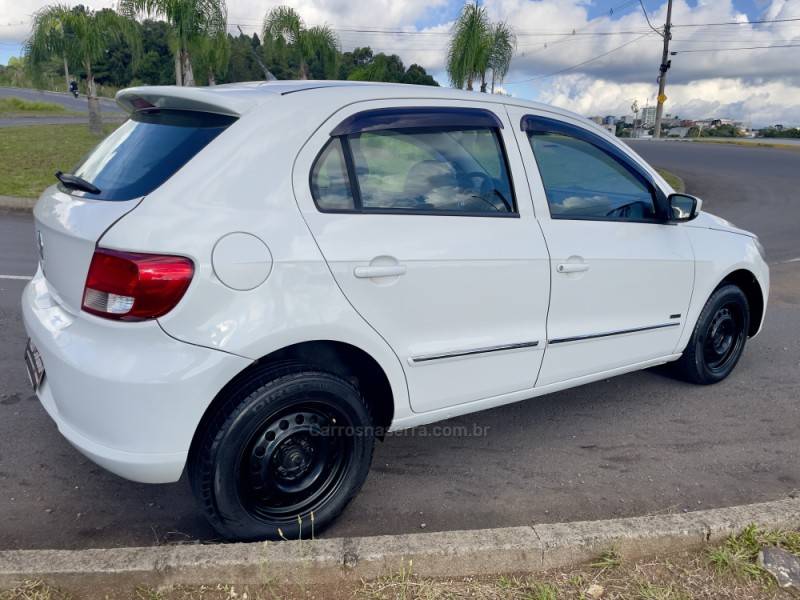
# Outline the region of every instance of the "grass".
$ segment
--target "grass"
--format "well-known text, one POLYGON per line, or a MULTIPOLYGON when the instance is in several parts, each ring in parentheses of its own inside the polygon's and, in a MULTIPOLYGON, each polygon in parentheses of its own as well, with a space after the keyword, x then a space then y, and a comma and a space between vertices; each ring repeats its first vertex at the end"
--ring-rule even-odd
MULTIPOLYGON (((113 597, 143 600, 243 600, 334 598, 360 600, 426 600, 474 598, 485 600, 689 600, 695 598, 714 600, 777 600, 788 597, 756 563, 759 549, 766 545, 776 545, 800 555, 800 531, 764 531, 752 526, 711 549, 633 561, 625 561, 613 549, 603 553, 587 566, 532 574, 521 573, 501 576, 440 579, 423 578, 415 575, 410 561, 391 575, 374 580, 349 583, 337 579, 322 587, 261 585, 237 586, 227 584, 176 586, 163 590, 141 587, 118 591, 113 597)), ((75 597, 39 581, 30 581, 10 590, 0 591, 0 600, 64 600, 75 597)))
POLYGON ((0 116, 4 117, 27 116, 51 116, 55 115, 60 116, 78 115, 79 113, 67 110, 64 106, 60 104, 41 101, 32 101, 12 96, 0 99, 0 116))
MULTIPOLYGON (((101 140, 91 134, 85 124, 69 125, 39 125, 1 128, 0 133, 0 195, 23 197, 36 197, 47 187, 55 182, 54 173, 58 170, 70 171, 88 151, 101 140)), ((115 126, 108 125, 105 133, 110 132, 115 126)))
POLYGON ((732 138, 730 140, 718 139, 690 138, 695 142, 714 144, 720 144, 733 145, 745 147, 775 148, 787 150, 800 151, 800 145, 794 144, 789 144, 777 142, 755 142, 739 140, 732 138))
POLYGON ((800 556, 800 532, 774 531, 763 531, 751 525, 738 535, 729 537, 722 545, 711 550, 708 558, 718 571, 731 573, 739 577, 762 582, 771 581, 771 576, 757 564, 758 553, 761 548, 768 545, 780 547, 787 551, 800 556))
POLYGON ((656 169, 658 172, 676 192, 685 192, 685 184, 683 180, 678 176, 671 172, 664 169, 656 169))

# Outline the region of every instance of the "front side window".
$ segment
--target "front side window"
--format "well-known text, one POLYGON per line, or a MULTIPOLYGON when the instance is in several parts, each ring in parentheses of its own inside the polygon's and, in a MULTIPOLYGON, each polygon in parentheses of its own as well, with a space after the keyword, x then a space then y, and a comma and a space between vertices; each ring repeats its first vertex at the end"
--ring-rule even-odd
POLYGON ((311 184, 312 195, 320 210, 355 210, 361 212, 387 212, 500 216, 516 214, 515 202, 505 156, 497 129, 490 127, 451 127, 383 129, 350 133, 333 138, 318 157, 312 169, 311 184))
POLYGON ((540 131, 528 131, 529 140, 542 178, 552 218, 648 221, 655 219, 656 213, 652 189, 608 152, 589 142, 560 132, 540 131))

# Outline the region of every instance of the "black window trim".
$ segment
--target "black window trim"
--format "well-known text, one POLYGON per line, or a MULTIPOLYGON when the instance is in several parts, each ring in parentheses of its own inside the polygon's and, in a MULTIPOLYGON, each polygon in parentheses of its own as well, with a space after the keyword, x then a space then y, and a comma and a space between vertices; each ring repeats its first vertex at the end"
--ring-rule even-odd
POLYGON ((488 109, 465 107, 392 107, 366 110, 347 117, 330 132, 331 137, 384 130, 428 129, 439 127, 452 127, 460 129, 477 128, 475 129, 492 128, 503 129, 503 123, 497 115, 488 109))
POLYGON ((520 218, 514 182, 506 147, 501 131, 503 124, 493 112, 484 109, 437 107, 432 108, 416 107, 406 108, 375 109, 354 114, 347 118, 331 132, 330 137, 314 158, 309 173, 309 185, 315 206, 320 213, 331 214, 401 215, 500 218, 520 218), (498 143, 510 188, 512 208, 512 212, 499 212, 440 210, 364 208, 352 151, 349 140, 350 135, 386 130, 424 132, 476 130, 488 129, 492 131, 498 143), (354 209, 332 209, 320 207, 314 192, 313 176, 316 165, 327 148, 338 138, 340 142, 354 205, 354 209), (419 115, 423 111, 434 112, 444 115, 453 115, 457 113, 457 119, 434 125, 385 126, 362 129, 355 129, 353 123, 358 124, 354 117, 379 111, 390 111, 394 114, 411 111, 419 115), (465 112, 480 113, 491 116, 493 125, 476 124, 465 119, 465 112), (346 122, 348 127, 340 129, 346 122))
MULTIPOLYGON (((575 216, 553 214, 548 200, 548 209, 551 219, 585 221, 602 221, 632 223, 665 224, 669 223, 666 196, 660 189, 650 174, 643 170, 625 153, 609 141, 585 128, 552 118, 533 115, 523 115, 520 124, 521 130, 527 133, 555 133, 575 138, 590 144, 609 155, 647 188, 651 195, 656 213, 652 219, 639 219, 616 217, 575 216)), ((533 153, 541 176, 541 172, 535 152, 533 153)))

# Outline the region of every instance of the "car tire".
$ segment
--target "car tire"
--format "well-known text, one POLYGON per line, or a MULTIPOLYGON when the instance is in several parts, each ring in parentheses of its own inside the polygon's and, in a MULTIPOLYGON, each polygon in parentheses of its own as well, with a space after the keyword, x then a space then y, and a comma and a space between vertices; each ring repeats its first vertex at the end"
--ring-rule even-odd
POLYGON ((706 385, 716 383, 726 378, 732 371, 740 359, 746 343, 750 320, 749 306, 746 296, 738 286, 731 284, 725 284, 716 289, 706 303, 698 319, 691 337, 681 358, 674 363, 674 371, 677 376, 689 382, 706 385))
POLYGON ((336 375, 292 362, 274 365, 252 375, 233 387, 201 426, 189 456, 188 473, 194 495, 212 526, 226 539, 244 541, 311 538, 334 520, 360 489, 369 471, 374 447, 374 437, 369 409, 356 386, 336 375))

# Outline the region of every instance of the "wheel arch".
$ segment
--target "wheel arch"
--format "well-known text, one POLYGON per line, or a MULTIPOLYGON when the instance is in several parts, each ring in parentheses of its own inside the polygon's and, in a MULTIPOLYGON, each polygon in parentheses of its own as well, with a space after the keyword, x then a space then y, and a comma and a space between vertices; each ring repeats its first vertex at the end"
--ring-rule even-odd
POLYGON ((748 337, 754 336, 760 329, 763 318, 765 297, 764 292, 755 274, 748 269, 740 268, 727 274, 714 289, 712 293, 724 285, 731 284, 735 285, 741 289, 747 298, 750 311, 750 322, 748 332, 748 337))
POLYGON ((270 368, 280 369, 282 365, 287 365, 299 363, 324 371, 335 374, 357 384, 369 407, 380 438, 389 427, 394 417, 395 400, 390 381, 385 371, 378 361, 363 349, 345 342, 330 340, 314 340, 295 343, 273 351, 254 361, 223 386, 206 408, 194 434, 190 447, 190 456, 198 439, 211 421, 217 407, 224 403, 231 393, 260 385, 261 377, 268 373, 270 368))

